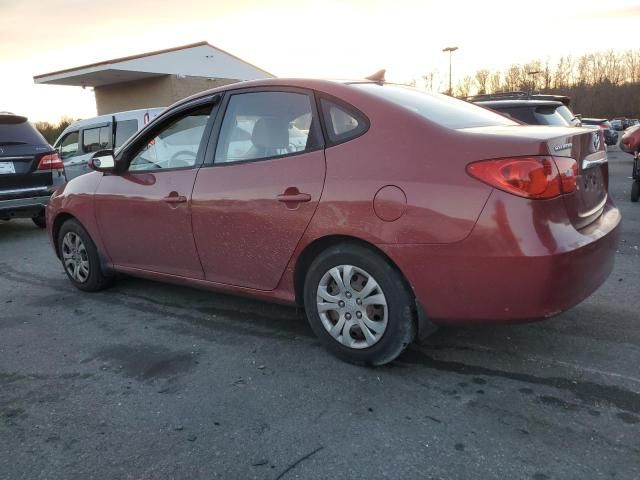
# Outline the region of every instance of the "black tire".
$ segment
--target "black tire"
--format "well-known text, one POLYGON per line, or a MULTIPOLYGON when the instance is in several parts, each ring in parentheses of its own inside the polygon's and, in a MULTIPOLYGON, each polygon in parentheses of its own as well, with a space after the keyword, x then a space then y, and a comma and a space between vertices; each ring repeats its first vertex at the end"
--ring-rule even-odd
POLYGON ((640 197, 640 182, 639 180, 635 180, 632 185, 631 192, 631 202, 638 202, 638 201, 640 197))
POLYGON ((32 217, 32 220, 34 224, 38 227, 42 229, 46 228, 46 217, 44 211, 37 216, 32 217))
POLYGON ((83 291, 94 292, 102 290, 108 287, 112 282, 112 277, 104 274, 97 249, 90 236, 80 223, 74 219, 69 219, 63 223, 59 231, 57 240, 59 257, 62 261, 63 267, 69 279, 75 287, 83 291), (65 237, 70 233, 76 235, 81 241, 85 250, 88 263, 89 273, 84 281, 77 280, 66 266, 64 260, 64 252, 65 246, 63 245, 65 237))
MULTIPOLYGON (((390 362, 397 358, 408 345, 414 341, 417 330, 414 298, 400 272, 381 255, 371 248, 349 243, 332 246, 324 251, 312 262, 306 275, 304 287, 304 303, 308 319, 313 330, 325 347, 340 358, 348 362, 362 365, 379 366, 390 362), (363 348, 357 349, 344 345, 331 335, 323 323, 317 305, 318 298, 317 294, 319 285, 326 273, 334 267, 348 265, 362 270, 369 274, 379 286, 386 300, 387 310, 387 321, 386 328, 377 342, 363 348)), ((354 333, 362 332, 359 325, 354 333)), ((337 315, 336 311, 331 315, 337 315)))

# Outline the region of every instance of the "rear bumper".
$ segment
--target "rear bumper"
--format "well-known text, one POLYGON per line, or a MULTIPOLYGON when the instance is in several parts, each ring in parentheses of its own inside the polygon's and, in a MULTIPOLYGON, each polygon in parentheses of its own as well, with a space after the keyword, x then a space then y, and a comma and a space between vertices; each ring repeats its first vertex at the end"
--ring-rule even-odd
POLYGON ((602 285, 612 271, 619 234, 621 218, 620 212, 609 199, 600 218, 582 230, 576 230, 567 219, 562 218, 565 210, 560 198, 547 201, 526 202, 502 192, 494 192, 471 235, 460 243, 445 245, 379 245, 381 249, 395 261, 413 287, 417 298, 432 321, 438 324, 484 324, 526 321, 551 317, 580 303, 602 285))
POLYGON ((28 217, 36 214, 47 206, 50 196, 49 194, 45 196, 41 196, 0 200, 0 218, 24 217, 28 217))

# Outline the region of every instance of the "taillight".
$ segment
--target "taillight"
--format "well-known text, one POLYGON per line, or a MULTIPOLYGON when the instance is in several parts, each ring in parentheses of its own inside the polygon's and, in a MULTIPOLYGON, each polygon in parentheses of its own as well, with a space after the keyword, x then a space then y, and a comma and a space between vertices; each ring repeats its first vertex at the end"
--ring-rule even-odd
POLYGON ((43 156, 40 160, 38 166, 38 170, 44 170, 63 169, 64 165, 62 161, 59 157, 58 153, 52 153, 43 156))
POLYGON ((552 157, 558 169, 560 177, 562 189, 562 193, 572 193, 576 188, 578 172, 578 164, 575 159, 567 157, 552 157))
POLYGON ((545 199, 552 198, 564 193, 570 193, 576 189, 576 177, 578 173, 578 165, 574 159, 565 157, 531 156, 486 160, 472 163, 467 166, 467 171, 476 178, 496 188, 522 197, 536 199, 545 199))

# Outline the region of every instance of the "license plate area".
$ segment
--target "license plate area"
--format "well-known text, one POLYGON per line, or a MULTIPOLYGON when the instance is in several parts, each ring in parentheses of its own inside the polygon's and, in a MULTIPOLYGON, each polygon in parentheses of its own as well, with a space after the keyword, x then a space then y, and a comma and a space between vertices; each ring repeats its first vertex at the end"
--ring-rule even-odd
POLYGON ((7 174, 14 174, 16 173, 15 166, 13 162, 0 162, 0 175, 7 174))

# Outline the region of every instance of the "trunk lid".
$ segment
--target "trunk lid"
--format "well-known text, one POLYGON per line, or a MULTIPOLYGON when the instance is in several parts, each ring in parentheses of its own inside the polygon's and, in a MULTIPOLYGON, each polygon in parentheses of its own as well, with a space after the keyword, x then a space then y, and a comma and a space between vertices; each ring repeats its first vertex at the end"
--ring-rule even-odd
POLYGON ((608 161, 603 131, 585 128, 579 128, 573 135, 547 140, 549 154, 558 157, 569 157, 575 159, 578 163, 578 176, 576 183, 576 189, 573 193, 562 196, 572 222, 577 229, 587 226, 600 216, 608 197, 608 161))

